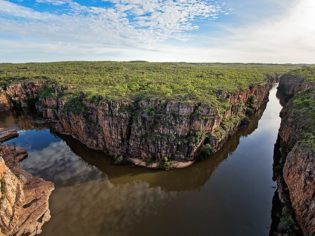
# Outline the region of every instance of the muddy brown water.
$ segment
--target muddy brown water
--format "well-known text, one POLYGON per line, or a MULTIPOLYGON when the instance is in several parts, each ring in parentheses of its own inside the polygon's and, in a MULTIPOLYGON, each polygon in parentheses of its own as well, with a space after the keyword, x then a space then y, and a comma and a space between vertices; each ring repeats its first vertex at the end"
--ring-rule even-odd
POLYGON ((44 225, 42 235, 48 236, 65 235, 214 235, 268 235, 271 223, 272 200, 276 185, 272 180, 273 151, 281 121, 279 115, 281 106, 276 96, 276 85, 270 92, 269 101, 264 109, 257 115, 246 129, 240 131, 229 140, 220 152, 186 169, 167 171, 154 171, 131 166, 114 166, 109 157, 101 152, 91 150, 72 138, 55 134, 34 116, 22 114, 1 113, 0 122, 2 127, 13 127, 19 129, 19 137, 6 142, 28 149, 29 157, 22 162, 22 166, 33 174, 54 182, 56 187, 50 199, 51 220, 44 225))

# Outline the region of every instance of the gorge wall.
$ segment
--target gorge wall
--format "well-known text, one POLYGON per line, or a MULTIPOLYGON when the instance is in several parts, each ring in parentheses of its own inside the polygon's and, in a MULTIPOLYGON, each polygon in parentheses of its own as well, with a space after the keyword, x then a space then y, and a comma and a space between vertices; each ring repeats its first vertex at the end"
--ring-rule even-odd
POLYGON ((306 235, 315 235, 315 144, 315 135, 314 131, 315 125, 315 83, 307 80, 302 77, 288 74, 282 77, 279 84, 279 90, 285 97, 287 101, 280 115, 282 119, 277 145, 275 147, 279 154, 275 156, 274 170, 274 174, 278 187, 277 191, 280 199, 283 205, 282 213, 282 224, 288 223, 286 231, 292 234, 296 230, 292 224, 292 220, 286 212, 289 212, 287 205, 293 209, 294 216, 305 236, 306 235))
POLYGON ((53 183, 34 177, 19 167, 19 162, 28 156, 25 150, 11 146, 0 144, 0 184, 1 188, 0 197, 0 235, 35 235, 39 234, 44 223, 50 219, 50 213, 48 200, 50 195, 54 188, 53 183))
POLYGON ((240 126, 248 122, 248 116, 256 112, 261 105, 266 102, 271 87, 274 81, 270 78, 265 84, 252 87, 234 94, 221 92, 217 95, 225 105, 224 109, 218 110, 211 106, 193 102, 170 101, 156 98, 145 98, 132 101, 104 101, 98 102, 87 100, 83 93, 74 99, 64 100, 64 90, 56 86, 48 86, 42 83, 26 82, 11 85, 0 92, 0 109, 4 110, 20 107, 24 107, 28 104, 35 104, 37 112, 43 117, 56 123, 53 128, 58 133, 70 135, 77 139, 90 148, 107 152, 115 157, 119 161, 127 160, 136 164, 152 168, 169 167, 184 167, 191 164, 199 157, 205 157, 219 150, 223 144, 240 126))

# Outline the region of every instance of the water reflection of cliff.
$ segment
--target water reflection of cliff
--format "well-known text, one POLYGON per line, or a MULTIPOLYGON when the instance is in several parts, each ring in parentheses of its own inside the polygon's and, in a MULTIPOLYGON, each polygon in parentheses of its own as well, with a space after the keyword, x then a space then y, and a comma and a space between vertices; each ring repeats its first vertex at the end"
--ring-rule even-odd
POLYGON ((50 126, 44 120, 39 117, 33 112, 20 110, 21 111, 15 111, 1 112, 0 121, 1 127, 12 128, 20 130, 27 130, 34 129, 36 130, 48 128, 50 126))
POLYGON ((22 168, 34 175, 54 182, 56 187, 76 184, 106 177, 106 175, 95 167, 86 162, 80 157, 73 153, 67 144, 57 136, 51 132, 43 122, 39 122, 36 118, 30 114, 25 114, 21 113, 17 114, 9 113, 4 113, 1 117, 1 126, 7 128, 14 128, 19 130, 19 137, 13 139, 6 142, 8 144, 20 146, 28 151, 29 157, 21 163, 22 168))
POLYGON ((176 196, 176 192, 165 192, 159 187, 151 187, 147 182, 137 182, 115 186, 107 180, 96 180, 73 186, 60 188, 55 190, 51 200, 52 218, 49 224, 46 225, 42 235, 69 235, 84 236, 88 235, 92 236, 97 235, 131 235, 131 231, 134 230, 134 226, 142 219, 149 215, 153 214, 164 204, 176 196))
POLYGON ((240 140, 240 137, 249 135, 257 128, 259 119, 260 119, 265 109, 264 105, 259 112, 252 119, 252 120, 247 127, 239 131, 229 139, 220 151, 203 161, 195 163, 195 164, 188 168, 169 171, 158 171, 143 169, 145 168, 126 166, 117 166, 113 165, 109 157, 99 151, 94 151, 89 149, 76 140, 68 136, 60 136, 68 145, 72 150, 75 153, 88 163, 96 167, 107 175, 111 182, 116 185, 137 181, 144 181, 148 183, 152 186, 159 186, 166 190, 181 191, 197 190, 204 185, 221 161, 227 158, 229 154, 236 150, 240 140))
MULTIPOLYGON (((52 181, 57 185, 70 185, 106 177, 115 185, 130 183, 137 181, 143 181, 148 183, 152 186, 159 186, 164 190, 182 191, 197 190, 202 187, 222 160, 226 159, 237 147, 240 141, 240 137, 249 135, 257 128, 259 119, 260 119, 265 108, 265 105, 256 115, 252 120, 247 127, 239 131, 228 140, 221 150, 204 161, 196 163, 191 167, 184 169, 169 171, 155 171, 137 167, 128 166, 117 166, 113 165, 111 159, 102 152, 92 150, 83 145, 78 141, 68 136, 60 135, 58 136, 66 142, 61 141, 50 143, 47 147, 37 150, 30 151, 30 157, 23 163, 23 167, 35 175, 45 178, 52 181)), ((47 123, 46 125, 34 115, 27 113, 21 113, 15 114, 11 113, 7 113, 1 117, 1 121, 4 127, 8 127, 27 130, 30 129, 39 129, 48 128, 47 123)), ((30 140, 34 142, 38 142, 38 140, 30 140)))
MULTIPOLYGON (((52 219, 44 228, 44 235, 131 235, 138 229, 142 227, 152 227, 153 222, 147 222, 160 208, 167 209, 174 206, 174 213, 165 215, 176 218, 177 211, 186 204, 185 199, 190 197, 192 192, 198 192, 203 187, 219 164, 237 149, 241 137, 249 135, 257 128, 259 120, 265 108, 264 106, 259 113, 253 119, 249 126, 233 135, 219 152, 205 160, 185 169, 170 171, 154 171, 132 166, 116 166, 111 164, 110 158, 100 151, 92 151, 73 138, 61 135, 57 142, 50 143, 44 148, 30 152, 30 158, 23 165, 40 176, 53 180, 57 185, 50 202, 52 219), (185 192, 179 198, 179 191, 185 192), (178 204, 179 209, 173 205, 178 204)), ((2 118, 8 126, 16 125, 17 128, 26 129, 45 128, 43 124, 30 116, 16 116, 11 114, 6 118, 2 118)), ((215 197, 222 197, 213 192, 209 195, 194 199, 194 201, 202 201, 200 208, 204 208, 205 200, 216 204, 215 197)), ((213 217, 218 217, 220 212, 226 212, 219 203, 218 207, 212 206, 213 217)), ((198 211, 197 215, 204 214, 201 218, 206 221, 209 215, 198 211)), ((161 222, 166 218, 160 217, 161 222)), ((223 228, 225 221, 221 221, 223 228)), ((51 135, 48 130, 47 135, 51 135)))
MULTIPOLYGON (((52 207, 52 220, 44 229, 44 235, 133 235, 138 227, 146 228, 150 225, 141 225, 146 221, 147 217, 154 215, 161 209, 174 204, 179 201, 183 201, 183 195, 179 196, 179 191, 194 191, 201 189, 217 166, 237 147, 241 136, 248 135, 256 129, 263 110, 262 110, 246 129, 241 130, 229 140, 220 152, 204 161, 198 163, 186 169, 170 171, 159 172, 136 167, 126 166, 116 166, 112 165, 110 159, 101 152, 91 150, 85 147, 79 142, 71 138, 62 136, 72 150, 84 160, 91 165, 96 167, 108 176, 108 180, 99 180, 91 181, 68 187, 63 187, 56 189, 52 197, 51 205, 52 207), (67 221, 66 227, 63 222, 67 221), (63 227, 58 227, 58 225, 63 225, 63 227)), ((184 198, 189 196, 189 192, 184 198)))

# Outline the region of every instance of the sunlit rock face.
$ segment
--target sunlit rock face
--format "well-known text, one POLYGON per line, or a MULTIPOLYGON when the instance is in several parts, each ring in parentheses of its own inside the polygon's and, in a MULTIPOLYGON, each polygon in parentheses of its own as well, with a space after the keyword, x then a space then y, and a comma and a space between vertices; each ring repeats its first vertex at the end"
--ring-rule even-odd
POLYGON ((315 82, 306 81, 302 78, 296 77, 283 77, 280 81, 280 88, 284 95, 292 97, 281 112, 282 123, 279 132, 279 142, 281 154, 282 172, 282 177, 286 186, 281 186, 281 181, 278 182, 280 190, 287 187, 290 201, 294 211, 296 219, 305 235, 313 235, 315 231, 315 155, 312 137, 306 138, 307 135, 314 134, 314 107, 307 105, 309 101, 315 101, 315 82), (308 101, 305 103, 302 101, 308 101))
MULTIPOLYGON (((78 98, 80 103, 79 112, 68 109, 68 105, 63 98, 55 97, 40 97, 40 85, 26 82, 10 86, 6 91, 2 91, 11 102, 7 107, 25 107, 25 101, 36 99, 36 111, 46 119, 55 122, 54 129, 58 133, 70 135, 89 147, 96 150, 101 150, 115 156, 121 156, 124 160, 140 159, 141 163, 154 162, 158 163, 166 157, 170 160, 181 162, 190 162, 195 160, 203 146, 209 144, 212 152, 218 151, 229 137, 236 132, 238 128, 250 113, 255 113, 267 99, 273 81, 266 81, 264 85, 251 86, 246 90, 233 93, 229 93, 222 91, 216 95, 227 106, 220 111, 218 107, 194 102, 187 102, 148 98, 132 101, 104 101, 98 104, 86 100, 83 96, 78 98)), ((56 92, 61 89, 56 87, 56 92)))
POLYGON ((50 213, 48 199, 54 187, 53 183, 34 177, 30 174, 20 168, 18 163, 28 155, 23 149, 13 147, 13 146, 0 145, 0 181, 1 185, 0 204, 0 229, 2 234, 7 235, 35 235, 41 233, 43 224, 50 219, 50 213))
POLYGON ((37 83, 30 82, 28 83, 22 83, 11 85, 9 85, 4 91, 1 87, 0 92, 0 111, 5 111, 11 109, 15 107, 24 108, 22 107, 27 107, 32 100, 37 98, 39 94, 41 88, 41 84, 37 83))

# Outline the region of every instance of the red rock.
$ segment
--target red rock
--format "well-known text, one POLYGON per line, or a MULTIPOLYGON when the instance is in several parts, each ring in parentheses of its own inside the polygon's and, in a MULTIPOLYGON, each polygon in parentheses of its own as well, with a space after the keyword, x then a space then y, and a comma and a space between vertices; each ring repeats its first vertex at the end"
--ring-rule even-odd
POLYGON ((35 235, 40 233, 42 225, 50 219, 49 202, 49 197, 54 188, 53 183, 44 180, 40 178, 34 177, 19 167, 19 161, 27 156, 27 152, 23 149, 5 145, 0 145, 0 181, 1 185, 0 208, 0 234, 9 235, 35 235))

